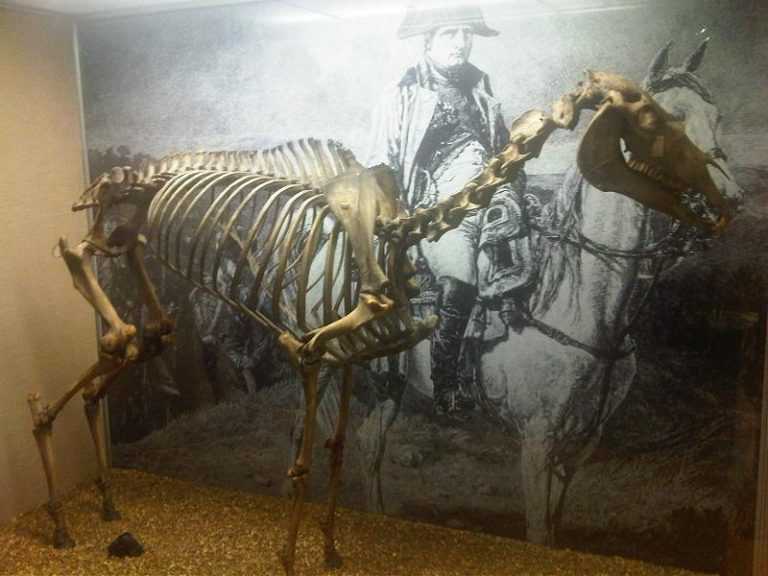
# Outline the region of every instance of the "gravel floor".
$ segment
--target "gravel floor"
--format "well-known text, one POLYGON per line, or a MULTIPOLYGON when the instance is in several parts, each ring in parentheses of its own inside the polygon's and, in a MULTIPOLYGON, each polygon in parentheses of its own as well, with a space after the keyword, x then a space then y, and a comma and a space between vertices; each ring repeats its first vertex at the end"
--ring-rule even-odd
MULTIPOLYGON (((42 507, 0 528, 0 574, 27 575, 128 575, 238 574, 279 576, 282 572, 276 554, 282 544, 289 502, 283 499, 209 487, 135 471, 114 470, 115 499, 125 519, 110 524, 99 521, 99 498, 93 486, 82 486, 67 496, 64 503, 71 534, 79 544, 72 550, 53 550, 50 546, 52 526, 42 507), (145 545, 146 553, 137 559, 109 559, 105 548, 123 531, 130 531, 145 545)), ((567 550, 551 550, 518 541, 342 509, 337 522, 338 549, 346 561, 340 571, 325 570, 322 559, 322 537, 317 525, 323 508, 310 503, 297 550, 297 576, 328 574, 348 575, 415 576, 592 575, 695 575, 690 571, 659 567, 617 557, 592 556, 567 550)))

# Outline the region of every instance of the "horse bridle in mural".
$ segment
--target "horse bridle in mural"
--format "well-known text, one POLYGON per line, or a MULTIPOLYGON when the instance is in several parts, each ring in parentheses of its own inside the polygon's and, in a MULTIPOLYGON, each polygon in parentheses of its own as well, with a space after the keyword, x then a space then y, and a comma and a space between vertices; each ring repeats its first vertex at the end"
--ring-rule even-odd
MULTIPOLYGON (((705 239, 716 229, 686 228, 682 225, 682 219, 673 221, 662 237, 636 249, 619 249, 604 244, 587 237, 576 224, 565 234, 550 229, 537 222, 530 222, 529 226, 548 241, 566 243, 589 252, 594 256, 609 259, 634 259, 652 261, 653 269, 649 283, 641 297, 634 316, 636 318, 656 283, 660 272, 669 260, 678 259, 690 252, 690 245, 698 240, 705 239)), ((649 76, 643 85, 651 96, 672 89, 688 87, 706 101, 712 102, 708 92, 691 73, 700 63, 709 42, 706 38, 689 57, 676 74, 664 75, 672 41, 659 51, 650 67, 649 76)), ((631 351, 617 344, 610 350, 596 350, 569 337, 529 316, 526 320, 546 334, 562 343, 583 349, 599 358, 608 359, 624 356, 631 351)), ((718 143, 714 142, 712 148, 704 152, 707 165, 712 166, 730 181, 731 177, 720 162, 727 162, 727 157, 718 143)), ((691 194, 686 197, 686 203, 690 210, 700 215, 712 216, 710 204, 701 201, 701 196, 691 194)), ((621 343, 634 324, 632 319, 615 341, 621 343)), ((571 216, 578 202, 575 198, 567 217, 571 216)))
POLYGON ((99 359, 57 402, 47 406, 36 393, 28 397, 49 490, 48 510, 54 522, 53 546, 71 547, 57 485, 52 446, 52 425, 61 408, 81 390, 99 464, 97 485, 101 492, 104 520, 119 518, 112 501, 100 401, 121 372, 130 366, 158 355, 173 339, 174 324, 160 304, 144 264, 145 238, 140 232, 146 228, 158 259, 190 282, 272 330, 301 376, 305 398, 304 432, 300 450, 288 474, 295 486, 287 542, 280 556, 286 573, 293 574, 295 547, 310 466, 318 398, 318 373, 323 362, 344 368, 340 408, 335 432, 325 445, 332 451, 328 511, 323 523, 325 561, 331 567, 341 563, 334 542, 334 522, 352 383, 351 366, 407 349, 432 334, 437 318, 414 320, 409 311, 409 299, 417 293, 407 250, 422 240, 437 241, 473 211, 487 207, 498 187, 517 178, 526 161, 538 156, 547 138, 558 128, 573 130, 583 109, 596 110, 579 148, 578 164, 586 179, 600 189, 617 191, 684 222, 716 233, 730 221, 728 206, 706 172, 711 159, 692 144, 680 124, 637 85, 617 75, 590 71, 586 80, 554 104, 552 113, 530 110, 512 124, 508 146, 459 192, 434 206, 407 214, 401 206, 393 172, 387 166, 362 167, 347 150, 334 143, 304 140, 262 152, 180 154, 149 163, 140 170, 118 167, 98 177, 72 209, 96 208, 95 220, 85 239, 72 249, 63 237, 59 246, 77 289, 96 310, 108 327, 99 340, 99 359), (91 269, 92 256, 125 256, 138 281, 149 316, 139 339, 137 328, 122 321, 91 269), (717 222, 695 214, 681 200, 682 192, 699 191, 719 214, 717 222), (110 229, 106 219, 109 211, 129 208, 128 221, 110 229), (236 255, 234 271, 222 272, 227 249, 236 255), (622 143, 632 156, 624 161, 622 143))

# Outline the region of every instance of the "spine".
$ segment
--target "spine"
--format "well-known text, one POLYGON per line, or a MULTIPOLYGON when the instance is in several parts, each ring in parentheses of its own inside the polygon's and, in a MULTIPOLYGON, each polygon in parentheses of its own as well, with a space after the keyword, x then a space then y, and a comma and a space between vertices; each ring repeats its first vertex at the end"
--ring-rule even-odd
POLYGON ((182 152, 168 155, 156 160, 144 160, 138 168, 139 182, 150 183, 157 177, 192 170, 208 170, 255 173, 294 180, 309 186, 319 187, 328 180, 341 174, 353 166, 359 166, 352 152, 337 141, 330 140, 324 141, 312 138, 308 138, 287 142, 272 148, 261 150, 182 152))

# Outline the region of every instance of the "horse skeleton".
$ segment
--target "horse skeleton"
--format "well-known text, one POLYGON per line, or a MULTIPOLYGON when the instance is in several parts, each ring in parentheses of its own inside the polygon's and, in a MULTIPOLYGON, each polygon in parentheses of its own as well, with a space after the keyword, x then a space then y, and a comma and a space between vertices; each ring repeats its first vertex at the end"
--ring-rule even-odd
POLYGON ((95 222, 83 240, 72 249, 63 237, 58 244, 76 288, 105 321, 108 330, 99 338, 99 358, 60 399, 47 406, 36 393, 29 396, 35 435, 45 471, 49 493, 48 511, 54 522, 54 547, 73 547, 60 502, 52 446, 52 426, 59 411, 81 390, 100 469, 97 483, 102 495, 103 519, 120 518, 112 500, 100 402, 117 376, 129 366, 156 356, 173 341, 174 324, 162 307, 144 265, 146 239, 140 232, 146 229, 159 259, 186 279, 272 330, 301 376, 305 398, 304 433, 300 450, 288 474, 295 486, 287 542, 280 556, 286 573, 293 574, 296 541, 307 484, 318 400, 318 374, 322 361, 345 369, 336 431, 326 445, 332 450, 328 513, 323 524, 325 561, 331 567, 340 563, 333 535, 348 409, 352 388, 351 365, 405 350, 431 335, 437 318, 412 319, 408 300, 419 291, 410 280, 414 272, 405 252, 422 239, 434 241, 458 226, 467 214, 487 206, 498 186, 515 179, 527 160, 537 157, 548 137, 558 128, 573 130, 583 109, 597 110, 580 146, 578 163, 587 179, 599 188, 615 190, 691 224, 718 230, 728 221, 727 207, 706 174, 707 157, 688 140, 680 126, 634 83, 612 74, 590 72, 587 79, 553 105, 552 115, 539 110, 528 111, 511 125, 509 145, 458 193, 432 207, 407 214, 400 205, 393 172, 384 165, 366 169, 337 143, 302 140, 266 151, 176 154, 136 169, 117 167, 97 178, 72 209, 96 208, 95 222), (149 315, 139 340, 136 327, 122 321, 91 269, 92 256, 116 257, 124 254, 137 279, 149 315), (702 192, 721 213, 717 224, 696 216, 680 202, 680 193, 691 188, 702 192), (108 212, 129 208, 128 221, 109 230, 108 212), (226 250, 237 254, 234 273, 221 270, 226 250), (632 161, 624 161, 620 149, 621 140, 632 153, 632 161))

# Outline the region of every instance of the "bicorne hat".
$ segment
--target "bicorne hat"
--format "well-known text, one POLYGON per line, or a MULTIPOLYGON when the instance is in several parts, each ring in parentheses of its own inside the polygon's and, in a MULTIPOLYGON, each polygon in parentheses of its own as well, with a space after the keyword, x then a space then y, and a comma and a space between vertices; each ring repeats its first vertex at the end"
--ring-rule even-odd
POLYGON ((404 19, 398 30, 398 37, 402 39, 430 32, 440 27, 453 26, 469 26, 473 33, 480 36, 497 36, 499 32, 487 26, 480 8, 475 6, 451 6, 421 7, 412 4, 408 8, 404 19))

